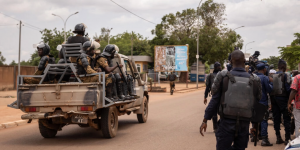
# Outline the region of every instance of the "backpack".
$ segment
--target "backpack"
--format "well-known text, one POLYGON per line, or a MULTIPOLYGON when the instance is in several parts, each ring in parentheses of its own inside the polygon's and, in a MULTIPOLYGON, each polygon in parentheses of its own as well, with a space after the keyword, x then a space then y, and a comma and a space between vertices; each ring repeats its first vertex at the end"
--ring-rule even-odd
POLYGON ((222 119, 223 118, 236 119, 237 121, 242 120, 257 122, 261 122, 266 111, 267 111, 267 107, 259 103, 259 101, 261 98, 261 84, 260 79, 257 75, 253 74, 249 77, 251 78, 233 76, 231 73, 225 70, 217 75, 212 89, 213 95, 218 87, 222 85, 222 94, 218 112, 222 119), (222 82, 224 84, 219 84, 222 82))
POLYGON ((169 77, 170 82, 171 81, 175 81, 176 79, 176 75, 174 74, 170 74, 169 77))
POLYGON ((207 88, 208 86, 211 90, 214 80, 215 76, 215 74, 211 73, 207 76, 206 80, 206 84, 205 82, 207 88))
POLYGON ((290 73, 286 72, 286 73, 273 74, 273 89, 271 93, 270 94, 270 95, 281 96, 287 96, 287 92, 285 88, 285 83, 291 84, 291 78, 290 73), (285 75, 286 77, 286 82, 285 79, 285 75))

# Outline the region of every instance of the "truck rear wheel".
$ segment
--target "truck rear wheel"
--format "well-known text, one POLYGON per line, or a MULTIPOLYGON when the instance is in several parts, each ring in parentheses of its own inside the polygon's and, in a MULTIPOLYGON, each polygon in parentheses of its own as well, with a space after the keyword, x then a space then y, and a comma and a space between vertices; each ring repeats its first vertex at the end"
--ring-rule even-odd
POLYGON ((146 97, 144 95, 143 101, 143 105, 144 109, 142 114, 137 114, 137 118, 140 124, 141 123, 145 123, 147 121, 148 115, 148 101, 146 97))
POLYGON ((43 119, 44 120, 39 119, 38 124, 39 124, 39 128, 41 135, 45 138, 52 138, 56 136, 57 132, 57 130, 51 129, 45 126, 44 124, 49 124, 49 120, 43 119))
POLYGON ((101 129, 104 137, 107 138, 112 138, 116 136, 118 128, 118 113, 116 107, 108 107, 110 108, 105 108, 101 110, 101 129))

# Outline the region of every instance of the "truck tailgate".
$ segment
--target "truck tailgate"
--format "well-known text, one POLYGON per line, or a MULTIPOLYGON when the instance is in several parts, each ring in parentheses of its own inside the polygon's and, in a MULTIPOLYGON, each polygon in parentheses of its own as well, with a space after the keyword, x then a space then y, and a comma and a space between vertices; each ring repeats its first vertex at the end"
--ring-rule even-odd
POLYGON ((89 83, 71 84, 65 83, 67 84, 50 84, 28 85, 23 85, 18 87, 18 106, 58 106, 91 105, 97 105, 100 100, 102 93, 102 89, 100 84, 94 83, 89 83))

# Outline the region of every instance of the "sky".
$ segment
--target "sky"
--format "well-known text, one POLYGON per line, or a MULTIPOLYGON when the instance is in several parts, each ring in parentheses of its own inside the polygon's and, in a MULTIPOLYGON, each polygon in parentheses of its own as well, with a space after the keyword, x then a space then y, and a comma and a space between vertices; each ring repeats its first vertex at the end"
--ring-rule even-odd
MULTIPOLYGON (((63 29, 64 25, 62 20, 58 17, 51 15, 53 13, 59 15, 64 19, 76 12, 80 12, 70 17, 67 22, 66 29, 73 30, 75 25, 79 23, 84 23, 88 26, 87 31, 91 38, 96 32, 99 36, 101 27, 112 28, 111 35, 116 35, 126 31, 130 32, 133 31, 151 39, 155 36, 151 35, 151 30, 155 28, 155 25, 141 19, 129 13, 118 6, 110 0, 90 0, 88 1, 78 0, 0 0, 0 12, 42 29, 55 29, 53 28, 63 29)), ((242 36, 245 45, 250 42, 256 41, 247 45, 247 52, 252 53, 257 50, 261 52, 260 58, 266 58, 270 56, 279 56, 278 47, 282 47, 290 44, 294 38, 293 34, 300 31, 300 0, 214 0, 215 2, 224 3, 226 6, 226 23, 228 27, 233 29, 242 26, 246 26, 235 31, 242 36)), ((192 0, 112 0, 138 15, 154 23, 160 23, 163 16, 170 13, 175 13, 190 8, 196 9, 200 1, 192 0)), ((0 50, 6 59, 5 63, 8 64, 14 60, 17 62, 18 58, 19 40, 19 30, 18 21, 0 14, 0 50)), ((25 24, 22 28, 21 33, 21 60, 28 60, 34 51, 33 45, 41 41, 41 35, 39 31, 25 24)), ((246 50, 244 45, 243 51, 246 50)))

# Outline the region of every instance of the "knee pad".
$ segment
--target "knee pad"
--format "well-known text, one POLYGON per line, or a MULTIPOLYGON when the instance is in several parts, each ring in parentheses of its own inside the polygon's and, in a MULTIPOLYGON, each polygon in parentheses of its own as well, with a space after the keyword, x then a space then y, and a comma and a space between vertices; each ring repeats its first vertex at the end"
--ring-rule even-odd
POLYGON ((121 77, 119 73, 115 73, 115 75, 114 75, 116 79, 117 82, 121 81, 121 77))

